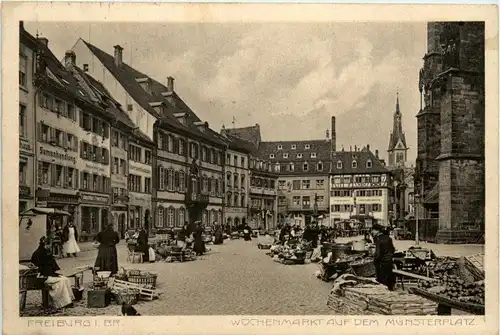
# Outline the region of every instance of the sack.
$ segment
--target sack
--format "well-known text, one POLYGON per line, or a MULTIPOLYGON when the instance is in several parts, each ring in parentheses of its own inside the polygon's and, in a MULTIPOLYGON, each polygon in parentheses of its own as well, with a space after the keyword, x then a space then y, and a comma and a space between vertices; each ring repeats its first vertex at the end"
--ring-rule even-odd
POLYGON ((150 262, 154 262, 155 260, 155 253, 153 249, 153 248, 150 247, 149 250, 149 260, 150 262))

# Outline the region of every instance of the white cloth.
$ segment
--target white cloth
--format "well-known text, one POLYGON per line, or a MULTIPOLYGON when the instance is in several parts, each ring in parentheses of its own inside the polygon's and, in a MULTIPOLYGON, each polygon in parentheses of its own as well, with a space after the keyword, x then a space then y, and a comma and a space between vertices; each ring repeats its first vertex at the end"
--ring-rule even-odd
POLYGON ((66 306, 72 303, 75 298, 72 290, 71 283, 70 279, 61 275, 60 277, 48 277, 44 283, 50 287, 49 294, 53 301, 53 307, 57 308, 61 308, 66 306))
POLYGON ((64 243, 63 248, 63 252, 67 254, 71 254, 80 252, 80 249, 75 238, 75 231, 74 227, 69 227, 68 241, 64 243))
POLYGON ((154 252, 153 248, 150 247, 148 251, 149 251, 149 260, 150 262, 154 262, 155 260, 155 250, 154 252))
POLYGON ((311 257, 311 261, 320 260, 321 260, 321 246, 319 246, 313 250, 311 257))

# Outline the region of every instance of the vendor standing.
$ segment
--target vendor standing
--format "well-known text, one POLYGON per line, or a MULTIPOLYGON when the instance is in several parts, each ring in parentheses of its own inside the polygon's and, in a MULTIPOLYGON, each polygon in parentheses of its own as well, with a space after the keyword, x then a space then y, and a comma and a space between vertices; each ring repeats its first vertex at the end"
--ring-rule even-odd
POLYGON ((63 251, 68 257, 71 253, 75 258, 77 254, 79 251, 80 253, 80 249, 77 242, 78 240, 78 233, 76 228, 73 224, 73 222, 69 222, 63 229, 62 235, 63 239, 63 251))
POLYGON ((97 258, 95 263, 95 267, 102 271, 110 271, 112 275, 118 273, 118 266, 116 244, 120 241, 118 233, 113 230, 113 225, 108 223, 108 226, 96 236, 96 241, 100 243, 99 245, 97 258))
POLYGON ((194 250, 197 255, 200 256, 205 253, 206 249, 205 248, 205 244, 203 240, 204 229, 203 228, 201 224, 201 221, 196 222, 197 226, 194 232, 193 231, 194 243, 194 250))
POLYGON ((392 240, 383 227, 375 223, 372 228, 372 234, 375 245, 374 263, 376 270, 376 280, 380 283, 386 286, 389 290, 393 291, 396 280, 393 271, 393 255, 395 251, 392 240))
POLYGON ((136 251, 143 253, 143 262, 147 263, 148 261, 149 263, 149 237, 147 231, 146 231, 143 226, 139 232, 139 234, 137 240, 137 244, 136 251))

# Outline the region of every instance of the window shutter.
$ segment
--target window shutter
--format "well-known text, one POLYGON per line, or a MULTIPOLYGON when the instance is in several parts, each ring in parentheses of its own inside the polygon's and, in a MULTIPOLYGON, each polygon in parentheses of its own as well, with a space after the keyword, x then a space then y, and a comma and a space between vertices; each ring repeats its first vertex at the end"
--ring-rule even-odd
POLYGON ((82 142, 84 141, 80 142, 80 156, 83 160, 84 156, 84 142, 82 142))
POLYGON ((75 169, 73 173, 74 173, 73 178, 74 176, 73 187, 74 189, 78 189, 79 187, 79 170, 75 169))
POLYGON ((50 185, 55 186, 56 184, 56 165, 52 164, 51 163, 49 167, 50 171, 49 170, 51 179, 50 181, 50 185))
POLYGON ((40 121, 37 125, 38 140, 41 141, 43 141, 42 124, 40 121))
POLYGON ((38 185, 42 185, 43 183, 43 164, 42 162, 38 162, 38 185))
POLYGON ((103 163, 102 156, 102 148, 98 147, 96 147, 96 161, 99 163, 103 163))

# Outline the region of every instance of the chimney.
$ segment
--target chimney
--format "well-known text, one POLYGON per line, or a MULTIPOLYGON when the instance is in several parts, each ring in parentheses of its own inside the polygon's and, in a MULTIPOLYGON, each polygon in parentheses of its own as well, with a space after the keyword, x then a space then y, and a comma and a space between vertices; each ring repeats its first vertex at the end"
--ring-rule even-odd
POLYGON ((174 91, 174 78, 170 76, 167 79, 167 88, 169 93, 175 92, 174 91))
POLYGON ((370 145, 368 144, 367 143, 366 147, 369 152, 370 150, 370 145))
POLYGON ((48 39, 44 37, 38 37, 37 39, 39 43, 40 43, 46 47, 48 47, 48 39))
POLYGON ((114 48, 114 57, 115 65, 118 67, 120 67, 123 61, 123 48, 119 45, 115 45, 114 48))
POLYGON ((375 155, 378 160, 379 157, 379 152, 377 148, 375 151, 375 155))
POLYGON ((69 50, 65 52, 65 59, 64 57, 65 63, 64 62, 66 69, 70 69, 74 67, 75 66, 76 56, 75 52, 71 50, 69 50))
POLYGON ((334 152, 336 151, 336 120, 335 116, 332 116, 331 121, 331 151, 334 152))

